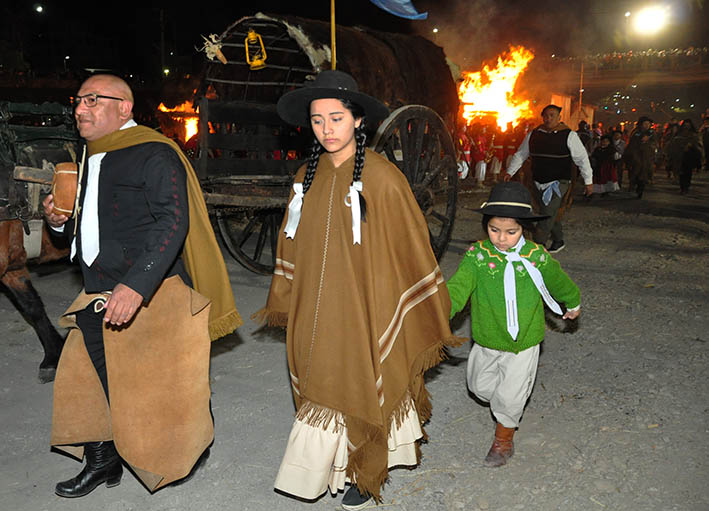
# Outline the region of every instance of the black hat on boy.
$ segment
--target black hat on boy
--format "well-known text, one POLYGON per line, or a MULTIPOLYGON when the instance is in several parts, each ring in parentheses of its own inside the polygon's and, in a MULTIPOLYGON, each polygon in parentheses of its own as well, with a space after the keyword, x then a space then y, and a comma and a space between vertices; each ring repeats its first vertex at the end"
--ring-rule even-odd
POLYGON ((295 125, 310 126, 310 119, 309 106, 312 101, 317 99, 332 98, 343 100, 348 100, 362 107, 368 120, 369 126, 374 126, 389 115, 389 109, 378 100, 366 94, 359 92, 357 84, 352 76, 341 71, 333 70, 327 70, 319 73, 314 81, 301 88, 288 92, 280 98, 277 104, 277 111, 280 117, 287 122, 295 125))
POLYGON ((536 221, 545 219, 550 217, 548 215, 544 216, 534 214, 531 195, 529 191, 522 183, 511 181, 500 183, 494 186, 487 201, 482 204, 481 208, 475 211, 484 214, 499 217, 503 217, 536 221))

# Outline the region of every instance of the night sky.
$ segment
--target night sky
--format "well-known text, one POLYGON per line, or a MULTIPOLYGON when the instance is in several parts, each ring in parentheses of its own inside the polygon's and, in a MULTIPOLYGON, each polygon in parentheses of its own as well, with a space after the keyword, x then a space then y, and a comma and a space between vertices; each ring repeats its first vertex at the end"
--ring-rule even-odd
MULTIPOLYGON (((288 14, 329 21, 331 0, 292 1, 272 0, 188 3, 186 9, 175 2, 146 2, 137 7, 132 3, 93 3, 50 0, 43 2, 44 12, 40 15, 32 9, 38 2, 9 0, 0 3, 0 71, 11 71, 14 62, 23 61, 36 76, 56 74, 81 78, 90 69, 103 69, 135 78, 142 83, 158 83, 164 80, 162 66, 180 70, 180 74, 197 74, 205 58, 197 49, 202 45, 202 35, 220 34, 241 17, 258 13, 288 14)), ((669 25, 660 33, 650 37, 638 35, 631 30, 625 11, 635 12, 649 0, 413 0, 413 5, 421 12, 428 12, 428 20, 411 21, 394 16, 380 9, 367 0, 337 0, 337 24, 347 26, 363 25, 377 30, 423 35, 444 48, 447 56, 464 70, 479 70, 483 62, 489 62, 512 45, 523 44, 539 56, 577 56, 620 52, 709 46, 709 3, 705 0, 655 0, 669 8, 672 15, 669 25)), ((703 89, 692 94, 701 98, 707 97, 703 89)), ((12 76, 4 72, 5 87, 12 76)), ((687 98, 687 103, 706 100, 687 98)))
MULTIPOLYGON (((650 37, 639 37, 630 30, 624 13, 649 3, 627 0, 490 0, 413 0, 414 6, 421 12, 429 12, 428 20, 410 21, 389 14, 375 6, 368 0, 337 0, 336 19, 339 24, 351 26, 360 24, 379 30, 421 34, 444 46, 449 57, 458 62, 468 60, 471 65, 493 57, 513 44, 523 44, 538 52, 547 52, 559 55, 579 55, 612 51, 643 50, 649 48, 667 48, 709 45, 709 8, 704 0, 676 0, 660 2, 671 6, 672 22, 661 34, 650 37), (439 32, 434 37, 432 28, 438 28, 439 32)), ((196 9, 188 14, 168 3, 165 11, 178 27, 180 50, 187 51, 199 42, 199 34, 219 33, 238 18, 258 12, 291 14, 309 18, 330 20, 330 0, 321 0, 300 2, 267 0, 250 3, 244 0, 237 2, 211 2, 206 9, 196 9)))
MULTIPOLYGON (((709 45, 709 8, 704 0, 658 0, 672 9, 672 23, 660 34, 649 38, 633 35, 623 14, 647 3, 629 0, 413 0, 413 4, 421 12, 427 11, 430 15, 426 21, 410 21, 393 16, 375 6, 368 0, 337 0, 337 23, 344 25, 365 25, 379 30, 422 34, 443 46, 454 61, 474 66, 497 55, 511 44, 524 44, 535 51, 567 55, 620 51, 709 45), (440 29, 437 35, 432 34, 433 27, 440 29)), ((273 0, 186 3, 186 8, 178 6, 178 2, 148 2, 146 7, 130 8, 133 3, 89 3, 52 0, 41 2, 45 9, 41 16, 31 9, 37 2, 11 1, 2 2, 0 44, 11 46, 21 40, 52 32, 56 34, 57 44, 72 49, 72 39, 78 39, 77 34, 87 30, 91 35, 81 41, 84 46, 102 38, 127 38, 121 48, 129 58, 156 49, 160 38, 160 14, 163 16, 165 44, 183 56, 194 54, 202 35, 221 32, 240 17, 258 12, 292 14, 309 18, 329 20, 330 0, 293 1, 273 0)))
MULTIPOLYGON (((633 34, 624 15, 625 11, 633 11, 649 2, 614 0, 503 0, 413 0, 414 6, 421 12, 429 12, 428 20, 421 21, 408 21, 386 13, 366 0, 337 0, 337 22, 348 26, 360 24, 386 31, 417 33, 433 38, 446 47, 455 47, 455 51, 481 53, 485 59, 495 55, 512 44, 524 44, 540 51, 573 55, 617 50, 684 47, 709 44, 709 10, 704 0, 677 0, 657 2, 671 7, 672 22, 660 35, 642 38, 633 34), (438 36, 432 36, 433 27, 439 28, 438 36)), ((169 11, 178 21, 184 33, 220 32, 234 19, 260 11, 292 14, 309 18, 328 20, 330 13, 330 0, 298 2, 288 1, 260 1, 251 3, 243 1, 230 3, 210 2, 210 8, 189 12, 189 19, 181 18, 183 12, 169 6, 169 11)))

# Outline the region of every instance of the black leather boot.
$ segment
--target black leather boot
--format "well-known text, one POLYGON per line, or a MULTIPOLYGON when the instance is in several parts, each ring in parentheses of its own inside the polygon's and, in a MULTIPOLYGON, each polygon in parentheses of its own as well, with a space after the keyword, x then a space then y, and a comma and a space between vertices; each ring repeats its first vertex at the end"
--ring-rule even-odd
POLYGON ((105 482, 107 487, 113 487, 119 485, 123 470, 120 458, 112 440, 107 442, 97 442, 85 444, 85 454, 86 464, 82 471, 73 478, 56 484, 55 493, 60 496, 71 498, 84 496, 91 492, 99 485, 105 482))

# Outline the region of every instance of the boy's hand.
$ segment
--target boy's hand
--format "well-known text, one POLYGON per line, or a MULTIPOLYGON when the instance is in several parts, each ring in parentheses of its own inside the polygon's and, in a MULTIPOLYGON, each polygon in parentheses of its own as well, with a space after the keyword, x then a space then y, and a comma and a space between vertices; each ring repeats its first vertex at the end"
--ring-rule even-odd
POLYGON ((580 308, 572 311, 568 311, 563 315, 563 319, 568 319, 573 320, 577 318, 580 314, 580 308))

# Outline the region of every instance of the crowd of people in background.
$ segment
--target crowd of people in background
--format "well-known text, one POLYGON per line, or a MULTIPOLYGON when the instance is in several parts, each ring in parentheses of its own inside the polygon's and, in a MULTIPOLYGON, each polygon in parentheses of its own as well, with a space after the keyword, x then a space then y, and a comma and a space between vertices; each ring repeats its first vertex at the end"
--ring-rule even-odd
POLYGON ((466 179, 470 171, 470 180, 474 180, 475 184, 493 184, 501 180, 502 172, 508 167, 510 158, 514 154, 531 127, 531 123, 521 123, 514 128, 510 122, 504 132, 496 123, 480 123, 476 122, 460 128, 458 135, 459 159, 459 174, 462 179, 466 179))
POLYGON ((689 47, 687 48, 651 49, 640 51, 612 52, 608 53, 579 56, 564 57, 553 55, 546 65, 550 67, 557 66, 561 63, 570 63, 573 68, 580 68, 581 64, 585 65, 587 72, 595 72, 612 70, 627 71, 634 71, 657 70, 670 71, 685 70, 709 64, 709 47, 689 47))
MULTIPOLYGON (((685 195, 689 193, 693 174, 702 169, 709 170, 709 107, 702 115, 702 124, 698 129, 691 119, 671 119, 663 125, 644 115, 635 122, 628 122, 606 127, 601 122, 590 124, 584 120, 580 121, 576 131, 588 154, 593 170, 593 193, 604 197, 615 192, 631 192, 641 200, 647 184, 652 184, 657 172, 665 172, 668 180, 678 186, 680 194, 685 195)), ((474 123, 460 128, 457 139, 459 150, 459 177, 477 185, 493 185, 501 180, 511 158, 528 132, 533 128, 532 124, 523 122, 513 127, 511 122, 504 132, 494 123, 474 123)))
POLYGON ((709 107, 702 116, 702 124, 698 130, 690 118, 679 122, 675 118, 665 125, 662 134, 658 135, 659 145, 658 163, 664 166, 668 178, 680 185, 680 193, 688 194, 693 173, 702 168, 708 171, 707 156, 709 149, 709 107))
POLYGON ((691 119, 678 120, 673 118, 662 126, 646 116, 641 116, 635 124, 629 123, 615 126, 604 130, 600 123, 589 126, 585 121, 581 121, 577 131, 589 154, 594 172, 594 193, 606 194, 623 188, 623 175, 627 172, 627 190, 635 193, 638 198, 642 198, 646 185, 653 182, 656 172, 664 170, 669 180, 679 186, 679 190, 682 195, 689 193, 692 175, 702 168, 707 169, 707 149, 709 149, 709 109, 702 115, 703 123, 698 130, 691 119))

